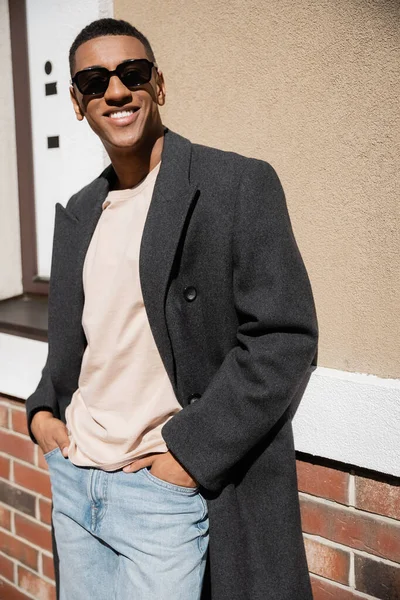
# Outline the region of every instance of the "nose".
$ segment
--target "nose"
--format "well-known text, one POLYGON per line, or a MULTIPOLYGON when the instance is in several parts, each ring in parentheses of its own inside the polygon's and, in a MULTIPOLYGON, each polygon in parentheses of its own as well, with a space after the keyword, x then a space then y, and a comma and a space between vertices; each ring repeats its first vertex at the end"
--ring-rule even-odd
POLYGON ((131 98, 131 91, 125 86, 117 75, 112 75, 110 78, 108 87, 104 95, 105 101, 121 101, 127 98, 131 98))

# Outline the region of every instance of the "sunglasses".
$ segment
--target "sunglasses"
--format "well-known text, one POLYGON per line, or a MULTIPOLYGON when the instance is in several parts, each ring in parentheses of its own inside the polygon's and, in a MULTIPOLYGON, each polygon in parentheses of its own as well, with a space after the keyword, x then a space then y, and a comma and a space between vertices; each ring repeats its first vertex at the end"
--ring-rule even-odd
POLYGON ((105 93, 108 87, 111 76, 117 75, 121 81, 127 88, 131 90, 150 81, 152 73, 152 68, 156 66, 155 63, 151 62, 146 59, 130 59, 119 64, 113 72, 104 67, 91 67, 77 72, 71 80, 71 84, 75 84, 79 91, 84 95, 101 95, 105 93))

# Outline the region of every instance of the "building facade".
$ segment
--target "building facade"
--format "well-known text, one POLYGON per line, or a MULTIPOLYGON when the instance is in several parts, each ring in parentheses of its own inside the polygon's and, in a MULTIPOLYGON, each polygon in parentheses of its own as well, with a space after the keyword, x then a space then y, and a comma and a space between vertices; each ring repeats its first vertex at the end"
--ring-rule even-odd
POLYGON ((51 492, 44 459, 27 437, 23 402, 35 387, 47 354, 45 313, 55 201, 66 203, 69 196, 103 169, 107 158, 90 131, 74 121, 68 98, 67 50, 78 30, 100 15, 128 19, 150 39, 167 87, 167 102, 163 110, 163 123, 192 140, 269 161, 278 172, 285 190, 295 234, 313 285, 320 327, 319 363, 294 420, 303 526, 315 600, 400 599, 400 320, 397 315, 400 304, 399 111, 399 3, 395 0, 307 1, 273 0, 223 1, 97 0, 64 3, 45 0, 0 0, 0 64, 2 68, 0 135, 0 238, 3 247, 0 256, 0 494, 0 580, 7 598, 37 598, 43 600, 54 597, 50 531, 51 492), (26 30, 25 59, 14 39, 26 30), (29 97, 29 115, 26 108, 25 88, 29 97))

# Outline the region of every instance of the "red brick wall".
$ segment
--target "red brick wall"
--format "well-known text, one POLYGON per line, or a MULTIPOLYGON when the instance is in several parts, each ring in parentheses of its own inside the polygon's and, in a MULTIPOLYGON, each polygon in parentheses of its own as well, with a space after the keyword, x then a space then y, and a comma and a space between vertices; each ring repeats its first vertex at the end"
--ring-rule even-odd
MULTIPOLYGON (((315 600, 400 600, 400 481, 316 459, 301 455, 297 463, 304 535, 315 600)), ((0 598, 6 600, 55 600, 50 527, 51 493, 46 463, 39 448, 33 444, 27 435, 24 403, 0 397, 0 598)))
POLYGON ((0 397, 0 600, 56 600, 52 555, 50 519, 51 513, 51 490, 46 463, 39 448, 29 438, 26 427, 25 407, 23 403, 0 397))
POLYGON ((400 480, 356 469, 315 459, 315 465, 311 456, 302 456, 297 463, 303 529, 315 600, 354 600, 359 599, 400 600, 400 480))

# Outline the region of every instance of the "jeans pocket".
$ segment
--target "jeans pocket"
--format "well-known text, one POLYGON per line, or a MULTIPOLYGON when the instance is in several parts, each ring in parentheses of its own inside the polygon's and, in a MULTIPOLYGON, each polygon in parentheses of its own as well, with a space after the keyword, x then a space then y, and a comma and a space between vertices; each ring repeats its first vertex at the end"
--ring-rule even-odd
POLYGON ((56 454, 58 451, 61 452, 59 446, 57 446, 57 447, 53 449, 48 452, 43 454, 43 458, 44 457, 46 461, 52 456, 56 454))
POLYGON ((148 468, 144 467, 142 471, 148 480, 162 488, 188 495, 194 495, 199 493, 199 486, 194 487, 190 487, 182 486, 163 480, 152 474, 148 468))

